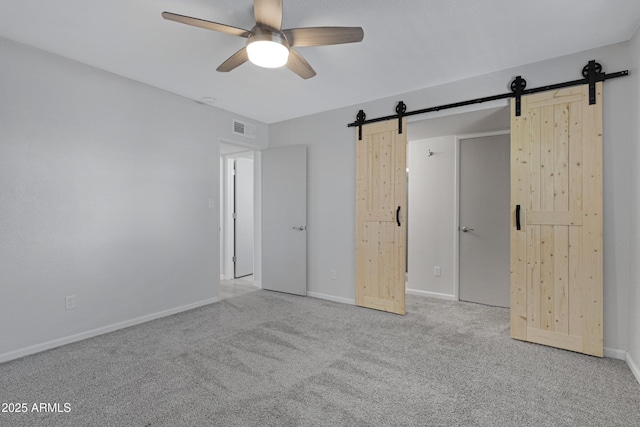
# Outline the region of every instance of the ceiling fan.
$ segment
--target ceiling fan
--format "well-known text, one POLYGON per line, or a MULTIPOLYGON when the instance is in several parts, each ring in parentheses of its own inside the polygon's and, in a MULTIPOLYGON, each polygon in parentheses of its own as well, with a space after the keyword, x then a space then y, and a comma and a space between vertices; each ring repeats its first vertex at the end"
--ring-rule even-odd
POLYGON ((249 60, 256 65, 269 68, 276 68, 285 65, 291 70, 302 78, 307 79, 316 75, 315 71, 305 59, 296 51, 293 47, 319 46, 359 42, 363 40, 364 34, 362 27, 310 27, 304 28, 282 29, 282 0, 254 0, 254 11, 256 24, 251 30, 247 30, 223 24, 167 12, 161 13, 164 19, 232 35, 247 38, 247 45, 234 54, 216 69, 220 72, 228 72, 249 60))

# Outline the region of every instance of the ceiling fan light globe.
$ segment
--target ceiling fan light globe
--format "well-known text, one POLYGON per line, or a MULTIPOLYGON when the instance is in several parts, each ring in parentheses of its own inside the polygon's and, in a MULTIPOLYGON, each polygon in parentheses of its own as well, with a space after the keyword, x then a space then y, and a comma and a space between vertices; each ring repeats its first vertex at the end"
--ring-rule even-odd
POLYGON ((248 43, 246 48, 249 59, 255 65, 266 68, 277 68, 283 66, 288 62, 289 50, 285 45, 275 41, 263 40, 257 40, 248 43))

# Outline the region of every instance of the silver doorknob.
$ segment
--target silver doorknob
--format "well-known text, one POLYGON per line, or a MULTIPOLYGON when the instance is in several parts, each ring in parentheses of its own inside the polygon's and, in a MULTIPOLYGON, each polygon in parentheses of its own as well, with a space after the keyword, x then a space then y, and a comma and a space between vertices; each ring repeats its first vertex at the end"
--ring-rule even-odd
POLYGON ((306 230, 306 226, 304 226, 294 227, 296 226, 292 227, 293 229, 298 231, 302 231, 306 230))
POLYGON ((461 231, 465 232, 465 233, 470 231, 474 231, 474 229, 463 226, 462 228, 461 226, 461 231))

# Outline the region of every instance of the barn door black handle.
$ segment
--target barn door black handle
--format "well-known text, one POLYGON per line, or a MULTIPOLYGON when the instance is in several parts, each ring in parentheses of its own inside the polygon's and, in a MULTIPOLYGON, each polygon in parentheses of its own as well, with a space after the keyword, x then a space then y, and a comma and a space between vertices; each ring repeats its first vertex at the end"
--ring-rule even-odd
POLYGON ((397 224, 400 228, 401 225, 400 218, 400 211, 401 207, 399 206, 398 205, 396 212, 396 220, 397 224))
POLYGON ((517 230, 521 230, 520 215, 520 204, 516 205, 516 228, 517 230))

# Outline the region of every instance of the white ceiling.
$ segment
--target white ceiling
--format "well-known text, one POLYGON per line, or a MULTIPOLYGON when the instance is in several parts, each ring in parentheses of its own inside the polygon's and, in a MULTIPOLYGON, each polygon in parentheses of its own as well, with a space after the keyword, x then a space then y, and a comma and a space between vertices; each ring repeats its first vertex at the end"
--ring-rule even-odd
POLYGON ((211 104, 266 123, 271 123, 367 101, 628 40, 632 37, 640 21, 640 0, 284 0, 283 28, 315 26, 362 26, 365 34, 363 43, 331 46, 297 48, 318 73, 313 79, 303 80, 287 69, 262 69, 248 62, 229 73, 216 73, 216 67, 245 44, 245 39, 164 20, 160 12, 167 11, 250 29, 254 24, 251 0, 0 0, 0 36, 48 51, 196 100, 210 97, 216 100, 211 104))

